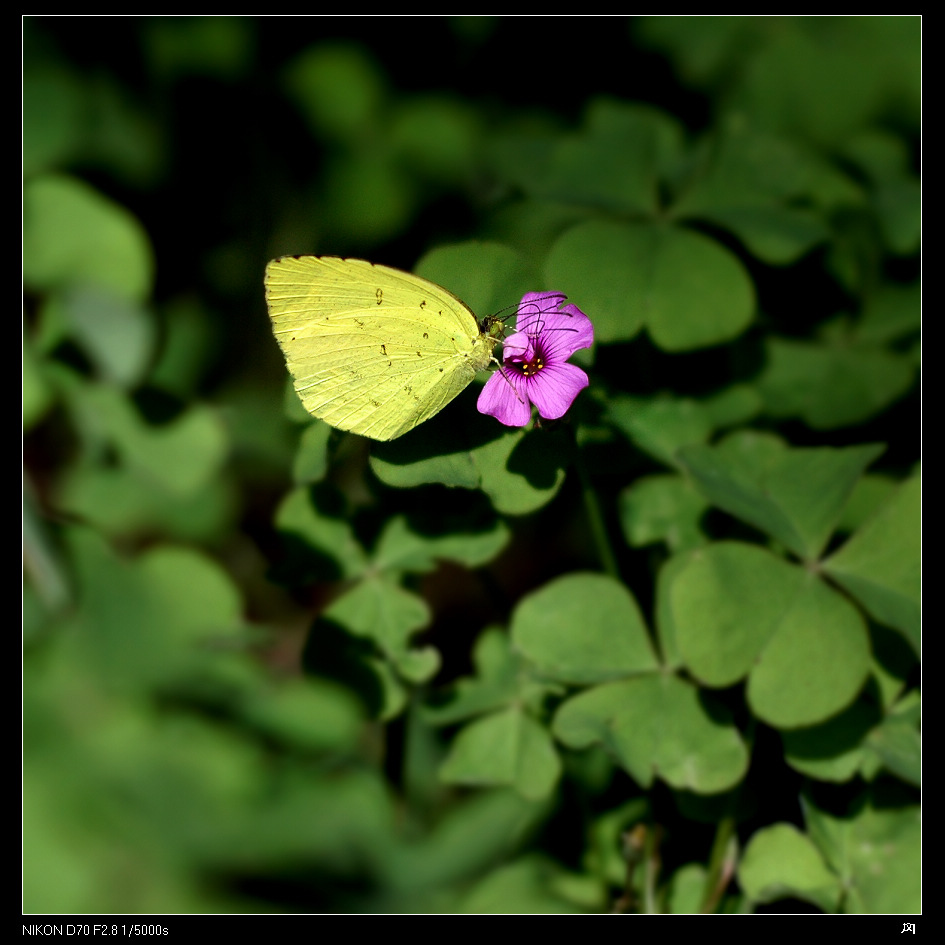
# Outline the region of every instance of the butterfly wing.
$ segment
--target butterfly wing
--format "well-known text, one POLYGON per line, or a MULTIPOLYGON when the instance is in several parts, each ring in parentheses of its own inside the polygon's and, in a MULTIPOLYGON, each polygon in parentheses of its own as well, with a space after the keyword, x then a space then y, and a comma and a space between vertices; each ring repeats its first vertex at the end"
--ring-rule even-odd
POLYGON ((268 263, 265 279, 266 297, 274 334, 284 354, 297 391, 307 411, 333 426, 379 440, 392 440, 433 416, 457 396, 490 361, 494 339, 482 333, 472 312, 447 290, 417 276, 361 260, 311 256, 286 256, 268 263))

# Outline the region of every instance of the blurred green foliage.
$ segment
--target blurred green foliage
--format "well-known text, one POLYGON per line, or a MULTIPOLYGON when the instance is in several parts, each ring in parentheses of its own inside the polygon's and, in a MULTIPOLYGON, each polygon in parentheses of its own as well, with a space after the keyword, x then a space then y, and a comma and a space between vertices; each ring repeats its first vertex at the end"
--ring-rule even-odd
POLYGON ((23 20, 23 630, 23 911, 32 913, 798 911, 919 912, 920 653, 919 284, 920 19, 916 17, 172 17, 27 17, 23 20), (526 290, 564 291, 595 323, 596 347, 577 356, 592 379, 565 422, 511 431, 475 413, 473 389, 400 441, 374 445, 311 421, 290 389, 267 320, 261 282, 266 260, 288 252, 359 256, 412 270, 449 288, 482 316, 511 307, 526 290))

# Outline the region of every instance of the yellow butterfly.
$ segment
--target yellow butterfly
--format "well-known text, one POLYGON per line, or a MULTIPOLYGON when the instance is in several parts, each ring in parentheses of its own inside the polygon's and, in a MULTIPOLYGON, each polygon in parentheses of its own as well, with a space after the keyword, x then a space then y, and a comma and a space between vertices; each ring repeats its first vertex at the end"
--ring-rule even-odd
POLYGON ((458 395, 492 359, 493 348, 502 333, 502 321, 490 317, 481 324, 467 306, 447 290, 418 276, 362 260, 314 256, 284 256, 267 264, 264 289, 272 327, 303 405, 310 413, 334 427, 384 441, 399 437, 436 414, 458 395))

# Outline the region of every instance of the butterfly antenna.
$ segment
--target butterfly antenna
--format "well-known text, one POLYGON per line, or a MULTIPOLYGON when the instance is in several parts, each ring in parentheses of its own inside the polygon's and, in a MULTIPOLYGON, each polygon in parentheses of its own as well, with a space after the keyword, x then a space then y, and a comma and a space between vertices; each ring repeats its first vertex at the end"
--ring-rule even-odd
MULTIPOLYGON (((546 331, 576 332, 579 329, 565 326, 557 326, 553 328, 547 328, 544 319, 540 312, 532 322, 519 326, 519 330, 532 337, 536 338, 546 331)), ((558 313, 562 314, 572 317, 566 313, 558 313)))
MULTIPOLYGON (((481 325, 482 331, 489 331, 495 324, 500 323, 504 325, 511 318, 522 311, 521 303, 515 303, 502 308, 497 312, 482 319, 481 325)), ((559 292, 555 292, 540 296, 529 303, 528 308, 534 308, 539 316, 543 309, 537 303, 556 300, 559 304, 566 300, 567 296, 559 292)))

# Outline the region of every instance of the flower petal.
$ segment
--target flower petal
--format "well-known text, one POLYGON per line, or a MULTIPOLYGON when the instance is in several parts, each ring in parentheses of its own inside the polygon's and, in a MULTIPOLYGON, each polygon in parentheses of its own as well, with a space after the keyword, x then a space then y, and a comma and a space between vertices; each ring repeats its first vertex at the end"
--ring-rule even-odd
POLYGON ((568 304, 560 311, 545 313, 542 317, 542 322, 539 345, 548 363, 559 363, 565 361, 578 350, 592 346, 594 338, 593 326, 589 318, 573 304, 568 304))
POLYGON ((545 419, 558 419, 566 413, 581 390, 588 386, 589 382, 587 374, 577 366, 566 363, 547 364, 536 374, 528 378, 527 393, 528 397, 545 419))
POLYGON ((522 298, 518 307, 518 318, 528 321, 545 313, 556 311, 567 298, 562 292, 528 292, 522 298))
POLYGON ((519 304, 516 316, 516 327, 519 332, 523 332, 534 338, 540 335, 546 316, 557 311, 559 307, 567 299, 562 293, 543 293, 531 292, 525 294, 519 304))
POLYGON ((499 367, 490 377, 480 393, 477 404, 478 412, 493 416, 506 426, 525 426, 531 418, 531 405, 524 391, 526 379, 517 371, 499 367))
POLYGON ((503 360, 527 361, 532 359, 534 355, 533 339, 527 333, 516 331, 503 340, 503 360))

